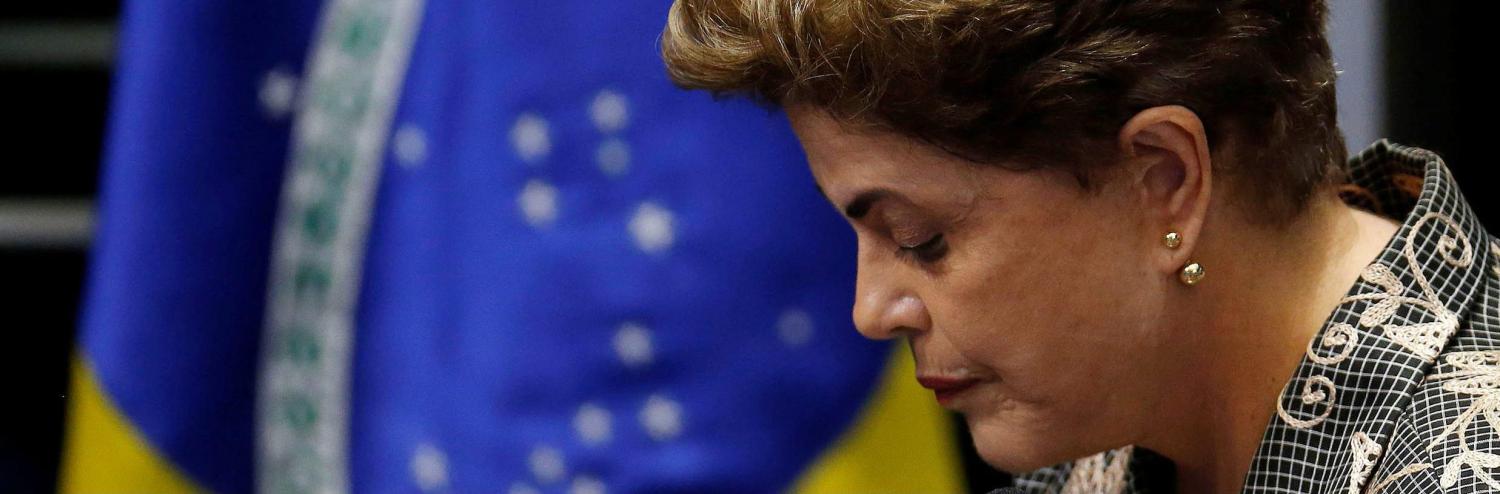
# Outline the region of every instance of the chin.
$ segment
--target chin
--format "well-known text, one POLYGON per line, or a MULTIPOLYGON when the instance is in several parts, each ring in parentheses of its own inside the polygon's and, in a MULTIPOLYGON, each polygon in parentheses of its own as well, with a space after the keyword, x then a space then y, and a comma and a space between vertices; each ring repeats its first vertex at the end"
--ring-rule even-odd
POLYGON ((1027 430, 1012 424, 999 423, 992 417, 976 419, 967 419, 977 453, 990 466, 1003 471, 1016 474, 1028 472, 1079 458, 1087 454, 1072 454, 1058 437, 1051 437, 1034 429, 1027 430))

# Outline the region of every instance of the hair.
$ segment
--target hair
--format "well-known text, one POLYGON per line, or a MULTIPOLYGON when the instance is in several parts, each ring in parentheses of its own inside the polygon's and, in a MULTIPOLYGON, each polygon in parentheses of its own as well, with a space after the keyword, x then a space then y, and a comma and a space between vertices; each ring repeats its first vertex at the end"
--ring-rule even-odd
POLYGON ((1346 151, 1336 121, 1335 72, 1323 30, 1327 8, 1320 0, 675 0, 660 43, 669 76, 681 88, 710 90, 716 97, 746 96, 769 106, 812 105, 839 119, 919 139, 970 161, 1025 169, 1046 166, 1066 168, 1088 189, 1095 170, 1117 158, 1116 137, 1121 126, 1138 112, 1154 106, 1181 105, 1196 113, 1205 127, 1218 172, 1234 176, 1263 216, 1277 222, 1297 216, 1320 187, 1342 180, 1346 151), (1221 149, 1233 150, 1226 165, 1221 149))

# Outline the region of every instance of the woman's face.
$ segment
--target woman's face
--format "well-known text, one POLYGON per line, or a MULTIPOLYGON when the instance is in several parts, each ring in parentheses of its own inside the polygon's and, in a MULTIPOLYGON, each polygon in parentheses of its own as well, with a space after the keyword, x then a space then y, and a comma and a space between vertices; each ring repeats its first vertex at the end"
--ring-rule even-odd
POLYGON ((858 275, 853 315, 858 331, 870 338, 908 337, 917 365, 917 377, 930 385, 957 385, 957 391, 937 394, 941 404, 966 416, 980 455, 993 466, 1012 471, 1029 470, 1136 442, 1151 420, 1171 357, 1159 319, 1170 278, 1151 268, 1148 256, 1161 247, 1160 235, 1139 211, 1140 191, 1129 178, 1106 180, 1098 191, 1085 192, 1070 173, 1055 170, 1012 171, 996 166, 975 165, 898 135, 851 132, 817 110, 794 107, 787 110, 820 189, 853 226, 858 239, 858 275))

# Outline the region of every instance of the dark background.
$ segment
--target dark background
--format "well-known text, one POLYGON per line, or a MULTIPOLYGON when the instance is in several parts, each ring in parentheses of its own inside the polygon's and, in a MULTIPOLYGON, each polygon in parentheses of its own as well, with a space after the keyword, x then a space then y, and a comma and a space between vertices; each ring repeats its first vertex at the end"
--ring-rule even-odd
MULTIPOLYGON (((95 194, 110 82, 114 23, 119 11, 116 0, 76 0, 67 2, 0 2, 0 119, 0 161, 0 217, 31 213, 47 223, 59 217, 87 216, 95 194)), ((54 490, 60 446, 69 360, 86 258, 87 234, 64 238, 9 239, 0 228, 0 371, 5 387, 0 398, 0 492, 46 492, 54 490)))
MULTIPOLYGON (((88 236, 67 225, 86 224, 96 191, 113 56, 114 25, 120 10, 117 1, 77 0, 70 2, 0 2, 0 113, 6 122, 0 129, 0 181, 0 374, 7 384, 0 410, 0 492, 44 492, 54 490, 61 443, 68 368, 85 267, 88 236), (56 225, 41 234, 6 238, 6 215, 56 225)), ((1481 154, 1494 136, 1483 136, 1495 95, 1489 72, 1495 44, 1476 12, 1455 1, 1369 0, 1369 8, 1384 8, 1385 47, 1385 135, 1397 142, 1436 150, 1446 158, 1467 196, 1491 231, 1500 227, 1500 210, 1489 158, 1481 154)), ((968 449, 965 460, 973 492, 985 492, 1005 482, 1004 475, 989 469, 968 449)), ((957 420, 961 444, 972 448, 961 420, 957 420)))

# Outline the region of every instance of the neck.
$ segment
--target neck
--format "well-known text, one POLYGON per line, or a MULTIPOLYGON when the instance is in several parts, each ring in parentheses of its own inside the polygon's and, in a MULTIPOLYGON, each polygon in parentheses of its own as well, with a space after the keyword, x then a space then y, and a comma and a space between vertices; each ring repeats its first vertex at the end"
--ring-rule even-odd
POLYGON ((1266 428, 1276 409, 1276 400, 1301 361, 1308 344, 1367 265, 1375 260, 1396 229, 1394 222, 1350 208, 1331 194, 1315 202, 1293 224, 1273 228, 1228 221, 1206 224, 1198 255, 1210 275, 1189 293, 1180 333, 1180 359, 1161 407, 1169 427, 1148 433, 1141 445, 1172 459, 1177 466, 1178 488, 1184 492, 1238 492, 1266 428))

